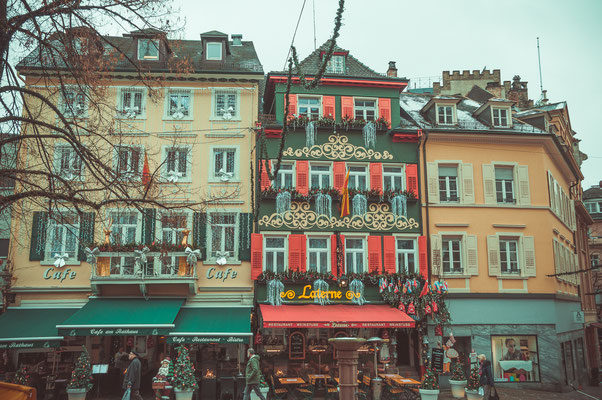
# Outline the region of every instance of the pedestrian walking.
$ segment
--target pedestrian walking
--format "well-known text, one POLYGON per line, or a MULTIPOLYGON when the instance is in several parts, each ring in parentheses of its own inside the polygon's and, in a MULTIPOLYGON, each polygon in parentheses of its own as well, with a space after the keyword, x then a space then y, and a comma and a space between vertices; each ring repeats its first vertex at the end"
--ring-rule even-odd
POLYGON ((130 389, 130 400, 143 400, 139 392, 140 388, 141 374, 141 364, 138 353, 132 350, 129 354, 130 363, 126 371, 124 380, 123 385, 123 389, 130 389))
POLYGON ((479 371, 480 373, 480 380, 479 382, 484 391, 483 398, 484 400, 495 399, 500 399, 494 386, 494 382, 491 363, 484 354, 479 354, 478 358, 480 365, 479 371))
POLYGON ((251 390, 254 390, 256 395, 262 400, 266 400, 259 388, 259 384, 261 379, 261 372, 260 367, 259 356, 255 354, 254 349, 250 348, 247 351, 247 355, 249 359, 246 368, 246 384, 244 392, 243 400, 250 400, 251 390))

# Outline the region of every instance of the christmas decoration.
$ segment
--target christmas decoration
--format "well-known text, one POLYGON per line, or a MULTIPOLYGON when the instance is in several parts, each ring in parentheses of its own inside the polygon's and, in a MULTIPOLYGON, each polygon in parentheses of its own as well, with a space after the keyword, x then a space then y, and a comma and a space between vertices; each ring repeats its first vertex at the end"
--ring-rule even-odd
POLYGON ((353 215, 363 215, 367 213, 367 210, 368 204, 366 196, 362 194, 357 194, 353 197, 352 204, 352 211, 353 215))
POLYGON ((431 314, 431 307, 428 303, 425 307, 425 313, 427 314, 431 314))
POLYGON ((394 196, 391 201, 391 210, 394 215, 399 216, 407 216, 407 196, 403 194, 399 194, 394 196))
POLYGON ((479 389, 480 385, 480 378, 479 371, 477 367, 475 367, 471 369, 466 388, 467 390, 476 391, 479 389))
POLYGON ((422 380, 421 387, 423 389, 431 390, 435 390, 439 389, 438 377, 437 376, 430 367, 427 367, 426 370, 423 381, 422 380))
POLYGON ((404 304, 400 302, 398 308, 401 312, 405 312, 406 310, 404 304))
POLYGON ((90 363, 90 359, 87 351, 84 347, 83 350, 77 361, 74 369, 71 376, 71 379, 68 385, 68 389, 86 389, 88 392, 92 387, 92 367, 90 363))
POLYGON ((188 348, 181 344, 177 349, 177 358, 174 366, 172 382, 174 388, 185 391, 194 390, 197 388, 197 382, 195 376, 195 369, 189 355, 188 348))
POLYGON ((408 305, 408 314, 413 315, 417 312, 415 312, 415 307, 413 303, 410 303, 409 307, 408 305))
POLYGON ((368 121, 364 126, 362 129, 363 136, 365 147, 374 149, 375 148, 376 140, 376 128, 375 124, 371 121, 368 121))
POLYGON ((135 262, 138 267, 140 268, 147 263, 147 258, 146 253, 150 252, 149 248, 145 246, 140 250, 134 250, 135 255, 136 254, 135 258, 135 262))
POLYGON ((280 214, 281 214, 291 209, 291 193, 287 191, 282 191, 277 194, 276 199, 276 212, 280 214))
POLYGON ((201 256, 201 252, 199 249, 193 250, 189 247, 186 247, 185 251, 187 258, 187 265, 193 268, 196 266, 198 260, 201 256))
POLYGON ((452 373, 451 380, 460 381, 464 381, 466 378, 464 372, 464 366, 462 362, 458 360, 459 361, 456 361, 452 368, 452 373))
POLYGON ((435 327, 435 336, 443 336, 443 329, 441 325, 440 324, 435 327))
POLYGON ((64 267, 68 258, 68 254, 66 253, 62 254, 56 253, 58 254, 54 254, 55 262, 54 260, 54 265, 56 268, 60 268, 64 267))
POLYGON ((273 279, 267 282, 267 300, 270 304, 274 306, 274 305, 278 306, 282 304, 282 299, 281 294, 284 290, 284 286, 282 282, 278 279, 273 279))
MULTIPOLYGON (((325 293, 327 293, 329 289, 329 286, 327 282, 322 279, 318 279, 314 281, 313 286, 313 290, 318 293, 320 294, 325 293)), ((316 303, 322 305, 330 304, 330 300, 328 296, 320 295, 319 295, 314 298, 314 303, 316 303)))
POLYGON ((316 213, 320 215, 325 215, 331 218, 332 203, 332 199, 330 195, 322 193, 317 193, 315 201, 316 213))
POLYGON ((24 366, 18 369, 13 379, 13 383, 16 384, 24 386, 29 386, 30 382, 30 376, 28 371, 26 367, 25 368, 24 366))
POLYGON ((352 280, 349 286, 349 290, 354 293, 360 293, 360 297, 358 297, 354 296, 352 299, 352 303, 355 304, 362 305, 366 302, 364 295, 364 284, 361 280, 357 279, 353 279, 355 280, 352 280))
POLYGON ((227 263, 227 258, 229 257, 230 253, 231 252, 225 251, 217 251, 216 254, 217 260, 216 258, 216 263, 221 266, 226 265, 227 263))
POLYGON ((96 259, 100 252, 97 246, 93 250, 87 247, 84 249, 86 256, 86 261, 90 264, 96 264, 96 259))
POLYGON ((316 137, 316 123, 315 121, 312 121, 308 122, 305 129, 306 131, 306 147, 310 147, 314 146, 316 137))

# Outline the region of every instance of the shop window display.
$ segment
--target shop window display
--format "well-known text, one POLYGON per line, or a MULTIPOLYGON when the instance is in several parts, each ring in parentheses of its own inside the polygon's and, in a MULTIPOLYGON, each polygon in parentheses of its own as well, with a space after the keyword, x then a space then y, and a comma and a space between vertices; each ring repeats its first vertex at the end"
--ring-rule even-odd
POLYGON ((492 336, 492 344, 493 370, 495 381, 509 382, 540 381, 537 341, 537 336, 492 336))

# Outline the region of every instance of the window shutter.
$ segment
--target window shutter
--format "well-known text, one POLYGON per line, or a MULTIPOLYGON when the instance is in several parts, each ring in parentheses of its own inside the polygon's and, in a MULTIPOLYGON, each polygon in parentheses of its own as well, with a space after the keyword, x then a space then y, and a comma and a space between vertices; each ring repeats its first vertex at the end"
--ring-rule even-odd
POLYGON ((529 277, 536 277, 535 247, 534 249, 534 236, 524 236, 523 241, 524 264, 524 268, 523 275, 529 277))
POLYGON ((295 270, 301 272, 306 272, 306 236, 302 234, 290 234, 289 237, 289 270, 295 270))
POLYGON ((556 205, 555 204, 554 184, 554 180, 552 176, 550 171, 547 171, 548 175, 548 184, 550 203, 550 207, 553 212, 555 212, 556 205))
POLYGON ((424 279, 428 279, 428 258, 427 251, 428 253, 427 242, 427 236, 418 236, 418 251, 419 273, 424 279))
POLYGON ((38 211, 33 213, 32 226, 30 249, 30 254, 29 261, 42 261, 45 257, 45 250, 47 233, 48 219, 48 212, 38 211))
POLYGON ((383 247, 384 265, 384 269, 385 273, 389 273, 392 274, 396 273, 397 269, 396 264, 396 248, 395 237, 389 235, 387 236, 383 236, 383 247))
POLYGON ((346 162, 337 161, 333 163, 333 174, 334 188, 341 192, 342 192, 344 184, 346 173, 346 162))
MULTIPOLYGON (((482 164, 483 174, 483 180, 484 200, 485 204, 497 204, 495 189, 495 177, 494 166, 491 164, 482 164)), ((498 269, 499 267, 499 261, 498 263, 498 269)))
POLYGON ((405 172, 406 174, 406 187, 407 191, 413 193, 416 198, 418 198, 418 183, 417 168, 417 164, 406 164, 405 172))
POLYGON ((371 189, 382 193, 383 183, 382 163, 370 163, 370 177, 371 189))
MULTIPOLYGON (((331 260, 331 272, 335 277, 339 276, 339 271, 337 271, 337 235, 332 234, 331 237, 331 251, 332 255, 331 260)), ((343 252, 343 256, 341 268, 340 273, 342 274, 346 273, 345 264, 345 235, 340 235, 343 252)))
POLYGON ((527 165, 519 165, 518 168, 518 182, 519 194, 518 199, 520 205, 531 205, 530 197, 529 174, 527 165))
POLYGON ((143 209, 142 220, 142 236, 145 244, 149 245, 152 244, 155 239, 156 215, 156 210, 151 208, 143 209))
POLYGON ((323 96, 322 98, 323 110, 323 116, 326 117, 330 117, 334 119, 336 118, 335 115, 335 96, 323 96))
POLYGON ((427 162, 427 177, 428 185, 427 183, 428 189, 429 203, 433 203, 436 204, 440 202, 439 190, 438 175, 438 168, 437 163, 433 162, 427 162))
POLYGON ((442 269, 441 246, 441 237, 438 235, 431 235, 431 265, 432 269, 431 271, 433 275, 438 275, 439 277, 443 273, 442 269))
POLYGON ((251 257, 251 244, 252 222, 252 213, 239 213, 239 244, 238 255, 240 261, 250 261, 251 257))
MULTIPOLYGON (((289 119, 296 115, 297 115, 297 95, 291 94, 289 94, 289 119)), ((286 106, 286 96, 284 99, 284 106, 286 106)))
POLYGON ((354 119, 354 101, 353 97, 341 97, 341 104, 342 112, 341 116, 343 119, 347 117, 353 119, 354 119))
POLYGON ((576 226, 575 207, 575 202, 574 200, 570 200, 570 226, 573 231, 576 230, 576 226))
POLYGON ((267 160, 259 160, 262 164, 261 178, 260 179, 261 190, 266 190, 270 188, 271 184, 268 173, 268 171, 271 167, 271 161, 267 160))
POLYGON ((560 265, 559 250, 558 243, 556 239, 553 239, 554 262, 555 268, 555 273, 560 273, 560 265))
POLYGON ((388 123, 388 127, 391 127, 391 99, 387 98, 379 98, 378 103, 379 113, 379 117, 381 117, 385 119, 388 123))
POLYGON ((296 189, 300 194, 307 195, 309 194, 309 165, 307 160, 300 160, 296 162, 296 181, 297 187, 296 189))
POLYGON ((499 245, 499 240, 497 235, 488 235, 487 238, 488 258, 489 274, 491 276, 497 276, 501 275, 501 270, 499 252, 500 254, 499 245))
POLYGON ((367 241, 368 249, 368 268, 370 273, 382 273, 382 255, 381 236, 369 236, 367 241))
POLYGON ((201 250, 201 260, 205 260, 207 255, 206 252, 206 241, 207 219, 207 213, 195 212, 193 215, 193 243, 196 248, 201 250))
POLYGON ((90 246, 94 243, 94 236, 95 214, 93 211, 88 213, 83 213, 80 217, 79 240, 77 257, 79 261, 86 261, 87 258, 84 249, 90 246))
MULTIPOLYGON (((574 271, 580 271, 581 269, 580 265, 579 264, 579 258, 577 254, 573 254, 574 266, 574 271)), ((575 284, 577 285, 581 285, 581 276, 583 276, 579 273, 574 275, 575 277, 575 284)))
POLYGON ((250 253, 251 265, 251 279, 255 280, 262 274, 263 270, 263 234, 253 233, 251 236, 251 249, 250 253))
POLYGON ((475 202, 474 188, 473 167, 472 163, 461 163, 462 183, 462 188, 461 192, 462 198, 462 202, 465 204, 474 204, 475 202))
POLYGON ((478 260, 478 243, 477 236, 473 235, 466 236, 467 261, 466 274, 471 275, 479 275, 478 260))

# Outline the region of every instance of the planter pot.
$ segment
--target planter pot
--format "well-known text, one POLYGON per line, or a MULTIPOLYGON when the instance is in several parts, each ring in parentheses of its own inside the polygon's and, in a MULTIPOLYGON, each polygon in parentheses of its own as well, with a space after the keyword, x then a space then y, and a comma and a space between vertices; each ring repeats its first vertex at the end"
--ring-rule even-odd
POLYGON ((183 390, 175 388, 174 391, 176 400, 191 400, 193 395, 194 390, 183 390))
POLYGON ((440 390, 438 389, 431 390, 429 389, 419 389, 421 400, 437 400, 440 390))
MULTIPOLYGON (((260 391, 263 395, 266 399, 269 391, 269 386, 267 387, 261 387, 260 385, 260 391)), ((251 391, 251 394, 250 399, 253 400, 259 400, 260 398, 256 395, 255 391, 251 391)))
POLYGON ((85 400, 87 392, 88 391, 84 388, 80 389, 67 389, 68 399, 71 400, 85 400))
POLYGON ((455 398, 464 398, 465 394, 465 387, 467 383, 467 380, 457 381, 453 380, 449 380, 451 386, 452 396, 455 398))
POLYGON ((478 394, 478 390, 466 390, 466 395, 468 400, 482 400, 483 396, 478 394))

